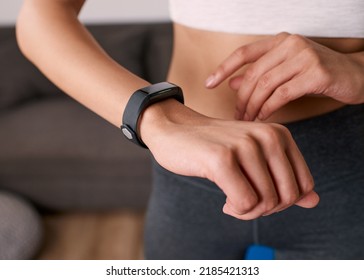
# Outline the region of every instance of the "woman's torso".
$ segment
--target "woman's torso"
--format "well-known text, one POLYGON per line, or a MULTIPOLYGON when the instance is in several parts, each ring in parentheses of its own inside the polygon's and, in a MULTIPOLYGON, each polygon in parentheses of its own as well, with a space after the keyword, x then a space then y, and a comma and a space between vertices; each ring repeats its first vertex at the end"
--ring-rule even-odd
MULTIPOLYGON (((212 73, 221 62, 237 48, 263 38, 267 35, 237 35, 241 34, 269 34, 273 35, 283 31, 314 37, 316 41, 340 52, 355 52, 364 50, 364 39, 327 39, 331 37, 342 38, 364 38, 364 0, 317 0, 313 1, 291 0, 281 0, 277 1, 263 0, 250 1, 246 0, 210 0, 170 0, 170 7, 171 17, 175 24, 175 36, 173 56, 169 76, 170 81, 182 86, 185 94, 186 105, 208 116, 226 119, 232 119, 235 113, 236 93, 229 88, 226 82, 213 90, 207 90, 204 86, 205 79, 212 73), (326 39, 318 39, 320 36, 326 39)), ((331 111, 342 106, 339 102, 323 97, 306 96, 287 105, 275 113, 268 121, 281 122, 288 122, 310 117, 331 111)))
MULTIPOLYGON (((206 89, 204 85, 206 79, 216 68, 221 62, 237 48, 241 46, 264 38, 267 35, 241 35, 219 32, 206 31, 188 27, 174 23, 174 48, 168 80, 181 86, 184 92, 186 105, 199 112, 211 117, 226 119, 233 119, 235 114, 236 92, 230 89, 226 81, 215 89, 206 89)), ((290 103, 282 108, 271 116, 267 121, 285 123, 320 115, 334 110, 345 105, 330 98, 322 97, 307 96, 290 103)), ((355 52, 364 50, 364 39, 343 39, 321 38, 310 38, 339 52, 355 52)))

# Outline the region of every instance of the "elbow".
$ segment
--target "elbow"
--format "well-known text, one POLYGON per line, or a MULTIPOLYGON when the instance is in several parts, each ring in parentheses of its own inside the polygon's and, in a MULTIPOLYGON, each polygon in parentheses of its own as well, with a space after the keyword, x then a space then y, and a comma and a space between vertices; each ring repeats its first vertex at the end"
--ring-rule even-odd
POLYGON ((15 27, 17 44, 20 50, 26 58, 33 62, 35 54, 39 52, 40 43, 42 38, 41 34, 42 30, 42 23, 44 26, 44 21, 42 20, 44 12, 40 7, 42 7, 42 1, 30 0, 25 0, 23 3, 17 18, 15 27))
POLYGON ((31 38, 30 31, 32 28, 31 24, 29 7, 28 6, 27 1, 25 1, 21 9, 16 22, 16 37, 17 43, 21 52, 29 59, 31 46, 30 42, 31 38))

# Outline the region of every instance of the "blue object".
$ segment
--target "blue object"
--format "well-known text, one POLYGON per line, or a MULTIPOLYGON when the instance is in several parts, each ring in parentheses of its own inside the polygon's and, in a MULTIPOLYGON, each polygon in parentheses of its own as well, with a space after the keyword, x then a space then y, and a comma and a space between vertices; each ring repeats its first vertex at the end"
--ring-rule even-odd
POLYGON ((270 247, 262 245, 252 245, 247 248, 247 249, 245 257, 246 260, 274 260, 275 258, 274 253, 274 249, 270 247))

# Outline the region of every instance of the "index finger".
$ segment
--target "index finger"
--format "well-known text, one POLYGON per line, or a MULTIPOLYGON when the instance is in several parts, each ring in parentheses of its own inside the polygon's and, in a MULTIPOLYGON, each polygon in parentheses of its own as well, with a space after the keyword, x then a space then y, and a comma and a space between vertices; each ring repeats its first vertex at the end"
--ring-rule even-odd
POLYGON ((264 39, 242 46, 237 49, 229 56, 217 67, 216 71, 207 78, 205 84, 206 88, 213 88, 217 86, 226 79, 246 64, 254 62, 258 60, 262 56, 275 46, 282 41, 282 39, 289 35, 286 33, 282 33, 272 38, 271 37, 264 39))

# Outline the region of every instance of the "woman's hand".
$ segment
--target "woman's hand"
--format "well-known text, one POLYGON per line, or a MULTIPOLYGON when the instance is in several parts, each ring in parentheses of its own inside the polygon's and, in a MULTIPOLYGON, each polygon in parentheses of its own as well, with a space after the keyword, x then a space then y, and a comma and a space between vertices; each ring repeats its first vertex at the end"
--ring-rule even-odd
POLYGON ((264 120, 277 110, 289 102, 308 94, 314 94, 327 96, 347 104, 356 104, 364 102, 364 87, 363 82, 364 68, 363 63, 357 60, 355 55, 339 53, 299 35, 293 35, 286 33, 281 33, 276 36, 243 46, 234 51, 227 59, 220 64, 215 73, 206 80, 206 87, 211 88, 215 87, 246 65, 243 73, 231 78, 229 82, 231 88, 237 91, 238 99, 236 106, 236 119, 243 120, 264 120))
POLYGON ((225 213, 240 219, 248 220, 280 211, 294 204, 308 208, 314 207, 318 203, 319 197, 313 190, 313 180, 309 170, 301 154, 287 129, 281 125, 235 121, 227 121, 208 118, 193 111, 174 100, 167 100, 149 107, 144 113, 140 122, 141 136, 159 164, 165 168, 177 174, 207 178, 217 184, 227 196, 226 203, 223 209, 225 213))

